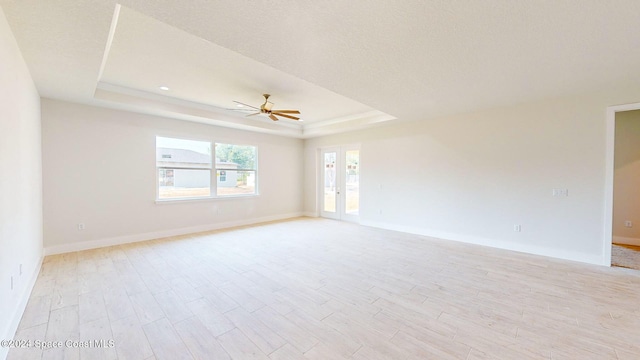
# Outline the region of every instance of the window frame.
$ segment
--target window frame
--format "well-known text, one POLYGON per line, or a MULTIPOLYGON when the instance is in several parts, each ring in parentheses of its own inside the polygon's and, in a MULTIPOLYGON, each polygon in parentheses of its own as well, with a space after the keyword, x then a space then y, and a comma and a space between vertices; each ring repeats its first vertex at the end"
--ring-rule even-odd
POLYGON ((155 152, 157 154, 158 144, 158 138, 165 138, 188 141, 193 141, 209 143, 211 150, 209 168, 197 167, 174 167, 158 166, 157 155, 153 158, 156 158, 155 165, 155 188, 156 192, 155 201, 158 204, 194 202, 213 200, 224 200, 238 198, 250 198, 259 196, 259 178, 258 174, 259 158, 259 150, 257 145, 247 144, 241 144, 236 142, 222 141, 192 137, 187 138, 178 136, 155 134, 155 152), (160 170, 170 170, 174 170, 178 169, 195 170, 209 170, 209 196, 191 196, 167 198, 160 198, 160 170), (254 169, 218 169, 217 165, 216 146, 218 144, 237 146, 246 146, 254 148, 254 169), (254 172, 255 182, 253 193, 243 194, 218 195, 218 178, 217 174, 220 170, 225 171, 233 170, 238 172, 245 171, 250 171, 254 172))
POLYGON ((218 199, 253 197, 259 196, 259 178, 258 174, 259 160, 259 150, 257 145, 242 143, 231 141, 220 140, 218 141, 213 141, 213 151, 212 151, 214 158, 213 166, 216 174, 215 179, 211 179, 214 183, 214 197, 218 199), (219 169, 217 166, 217 153, 216 149, 218 144, 242 147, 252 147, 254 150, 254 169, 248 169, 240 168, 236 169, 219 169), (218 171, 226 171, 228 176, 228 171, 243 172, 251 171, 255 174, 254 178, 255 178, 254 192, 249 194, 240 194, 218 195, 218 188, 217 184, 218 176, 218 171))
POLYGON ((212 177, 214 165, 213 164, 214 159, 213 150, 209 157, 209 167, 202 167, 176 166, 172 167, 162 166, 158 166, 157 152, 158 146, 158 138, 163 138, 186 141, 191 141, 204 143, 208 143, 210 148, 213 144, 212 140, 193 137, 194 138, 187 138, 168 135, 163 135, 155 134, 155 141, 156 163, 155 165, 156 203, 202 200, 210 199, 215 190, 212 186, 211 176, 212 177), (187 196, 168 198, 160 198, 160 170, 173 170, 175 175, 175 170, 209 170, 209 196, 187 196))

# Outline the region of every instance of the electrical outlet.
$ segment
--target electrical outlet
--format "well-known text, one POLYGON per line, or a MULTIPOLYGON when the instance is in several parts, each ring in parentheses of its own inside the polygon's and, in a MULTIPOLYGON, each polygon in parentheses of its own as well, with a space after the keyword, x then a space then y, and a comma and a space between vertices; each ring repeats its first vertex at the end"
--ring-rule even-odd
POLYGON ((22 276, 23 272, 23 264, 19 264, 19 275, 22 276))
POLYGON ((625 221, 624 222, 624 226, 628 228, 632 228, 633 226, 633 225, 632 221, 628 220, 627 220, 625 221))
POLYGON ((79 223, 78 222, 77 227, 79 231, 85 230, 85 224, 83 223, 79 223))
POLYGON ((555 197, 567 197, 568 195, 568 189, 556 188, 557 189, 552 189, 552 195, 555 197))
POLYGON ((10 289, 13 290, 14 286, 14 279, 12 275, 11 278, 10 289))
POLYGON ((521 232, 521 225, 514 225, 514 231, 517 232, 521 232))

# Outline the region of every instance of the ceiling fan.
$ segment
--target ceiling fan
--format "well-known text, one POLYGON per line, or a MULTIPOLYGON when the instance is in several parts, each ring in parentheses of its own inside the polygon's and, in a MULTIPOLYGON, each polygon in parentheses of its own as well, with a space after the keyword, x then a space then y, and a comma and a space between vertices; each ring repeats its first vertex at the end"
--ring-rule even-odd
POLYGON ((299 120, 299 118, 288 114, 300 114, 300 110, 276 110, 272 109, 274 104, 268 101, 270 94, 263 94, 265 101, 259 108, 234 100, 235 103, 257 110, 259 111, 257 112, 246 116, 252 116, 260 114, 267 114, 270 119, 274 121, 278 121, 277 116, 282 117, 288 118, 294 120, 299 120))

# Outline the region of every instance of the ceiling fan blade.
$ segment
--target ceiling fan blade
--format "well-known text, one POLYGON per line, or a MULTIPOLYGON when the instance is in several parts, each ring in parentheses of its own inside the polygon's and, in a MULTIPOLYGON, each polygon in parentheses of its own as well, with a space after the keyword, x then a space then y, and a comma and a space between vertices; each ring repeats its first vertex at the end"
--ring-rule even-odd
POLYGON ((295 120, 299 120, 299 118, 297 117, 292 116, 280 113, 281 112, 272 112, 272 114, 283 117, 288 118, 295 120))
POLYGON ((262 112, 258 112, 256 113, 251 114, 245 116, 247 117, 257 115, 261 113, 262 112))
POLYGON ((252 108, 258 110, 259 108, 237 101, 233 100, 235 101, 232 101, 238 104, 252 108))
POLYGON ((300 111, 298 110, 271 110, 272 112, 285 113, 300 114, 300 111))
POLYGON ((278 121, 278 117, 277 119, 273 114, 269 114, 269 118, 273 120, 274 121, 278 121))

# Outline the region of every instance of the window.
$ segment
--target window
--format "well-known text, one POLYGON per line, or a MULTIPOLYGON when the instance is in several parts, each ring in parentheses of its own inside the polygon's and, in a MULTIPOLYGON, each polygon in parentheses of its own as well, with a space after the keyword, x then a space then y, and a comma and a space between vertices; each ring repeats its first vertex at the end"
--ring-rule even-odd
POLYGON ((257 147, 248 145, 239 145, 216 143, 212 151, 212 142, 162 137, 157 136, 156 141, 157 199, 163 200, 189 199, 251 195, 257 194, 257 147), (214 168, 216 173, 215 182, 212 176, 214 168))
POLYGON ((256 146, 215 143, 215 149, 216 161, 215 165, 217 174, 216 193, 217 196, 223 196, 244 195, 257 194, 256 188, 257 170, 257 151, 256 146))
POLYGON ((211 196, 211 179, 212 165, 211 142, 160 137, 156 137, 157 196, 161 199, 199 198, 211 196))

